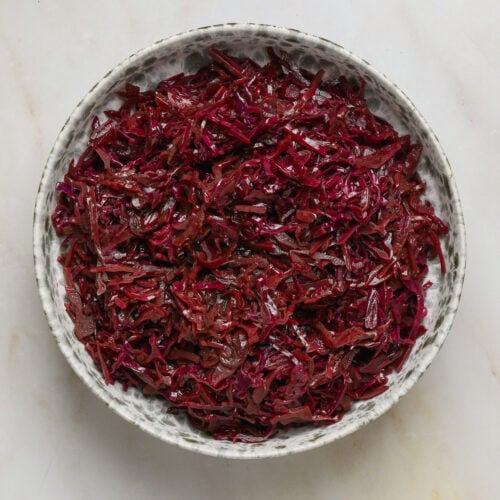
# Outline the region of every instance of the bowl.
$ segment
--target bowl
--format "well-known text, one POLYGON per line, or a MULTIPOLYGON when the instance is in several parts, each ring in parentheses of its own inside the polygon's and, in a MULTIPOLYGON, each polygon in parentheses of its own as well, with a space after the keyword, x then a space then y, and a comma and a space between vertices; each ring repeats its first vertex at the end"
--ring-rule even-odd
POLYGON ((292 29, 266 25, 232 23, 195 29, 160 41, 132 55, 109 72, 88 92, 69 117, 57 138, 44 169, 37 197, 34 218, 34 256, 37 282, 44 309, 52 332, 62 352, 76 373, 95 394, 119 415, 152 435, 172 444, 208 455, 232 458, 252 458, 275 457, 312 449, 334 441, 351 433, 383 414, 414 386, 436 355, 450 330, 459 302, 465 270, 465 236, 462 212, 453 174, 443 151, 435 135, 407 96, 371 65, 333 42, 292 29), (249 56, 258 61, 266 60, 266 46, 287 52, 294 61, 313 71, 323 67, 326 71, 325 78, 335 78, 340 75, 361 76, 367 84, 365 93, 370 109, 390 122, 400 133, 404 132, 423 145, 423 155, 418 170, 428 186, 427 196, 451 231, 441 243, 449 271, 442 276, 437 262, 431 262, 429 278, 434 282, 426 297, 428 313, 424 323, 428 330, 427 334, 420 337, 402 370, 390 376, 389 389, 374 399, 356 402, 340 422, 328 426, 295 428, 285 431, 262 443, 238 443, 216 440, 191 426, 185 417, 166 413, 164 401, 144 395, 136 389, 123 391, 120 384, 107 385, 82 345, 73 334, 73 324, 65 310, 65 290, 62 270, 57 261, 60 243, 52 227, 50 217, 55 205, 54 192, 56 183, 62 179, 71 158, 79 156, 84 148, 93 116, 119 104, 113 92, 126 81, 151 89, 162 79, 181 71, 193 72, 208 60, 207 51, 214 46, 237 56, 249 56))

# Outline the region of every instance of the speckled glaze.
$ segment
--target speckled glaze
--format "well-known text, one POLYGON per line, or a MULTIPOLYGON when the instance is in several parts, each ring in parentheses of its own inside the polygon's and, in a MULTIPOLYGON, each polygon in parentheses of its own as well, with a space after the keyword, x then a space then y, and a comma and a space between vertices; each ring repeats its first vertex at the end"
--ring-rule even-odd
POLYGON ((453 175, 444 153, 433 132, 408 98, 390 81, 366 62, 330 41, 290 29, 257 24, 225 24, 196 29, 158 42, 134 54, 105 75, 77 106, 63 127, 48 158, 37 195, 34 219, 34 251, 36 276, 43 305, 50 327, 62 352, 76 373, 98 397, 125 419, 166 442, 208 455, 232 458, 257 458, 281 456, 318 447, 348 435, 386 412, 415 384, 437 354, 451 327, 459 302, 465 270, 465 235, 462 211, 453 175), (249 56, 261 62, 266 59, 265 50, 268 45, 287 52, 294 61, 311 70, 326 69, 326 78, 335 78, 340 75, 360 76, 367 81, 366 96, 371 110, 389 120, 399 132, 410 133, 413 140, 421 143, 425 150, 418 170, 429 186, 427 195, 450 230, 442 244, 449 271, 443 276, 440 272, 438 262, 432 263, 429 277, 434 284, 427 294, 426 301, 428 312, 425 322, 428 333, 419 339, 401 372, 390 376, 390 390, 373 399, 356 403, 340 422, 329 426, 290 429, 263 443, 253 444, 218 441, 191 426, 183 416, 166 414, 164 401, 143 395, 135 389, 124 392, 119 384, 107 387, 94 363, 73 334, 73 324, 65 310, 64 280, 61 267, 57 261, 60 243, 51 225, 50 216, 55 206, 54 195, 55 184, 62 179, 70 160, 82 153, 93 116, 117 105, 119 101, 112 95, 126 80, 147 89, 155 86, 161 79, 181 71, 193 72, 207 61, 207 50, 213 46, 237 56, 249 56))

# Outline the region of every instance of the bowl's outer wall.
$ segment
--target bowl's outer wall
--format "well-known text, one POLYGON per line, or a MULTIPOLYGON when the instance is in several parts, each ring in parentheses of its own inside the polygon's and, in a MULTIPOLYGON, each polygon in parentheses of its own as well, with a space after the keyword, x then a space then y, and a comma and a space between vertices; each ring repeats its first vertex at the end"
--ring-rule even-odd
POLYGON ((49 156, 42 178, 36 203, 34 225, 34 249, 36 276, 44 308, 52 331, 63 353, 75 371, 97 396, 124 418, 166 442, 209 455, 236 458, 256 458, 278 456, 314 448, 333 441, 354 431, 384 413, 415 384, 435 356, 450 329, 459 301, 465 269, 465 237, 462 212, 454 178, 445 156, 435 136, 408 98, 394 85, 367 63, 330 41, 288 29, 265 25, 227 24, 198 29, 160 41, 125 60, 98 82, 77 106, 63 127, 49 156), (60 242, 51 226, 50 217, 55 205, 54 188, 63 176, 71 159, 78 157, 85 147, 91 120, 105 110, 116 107, 120 101, 112 94, 126 81, 152 89, 159 81, 180 71, 193 72, 208 61, 207 52, 213 46, 237 56, 249 56, 260 62, 266 61, 266 48, 270 46, 288 53, 291 60, 310 70, 326 69, 326 78, 334 79, 342 74, 348 77, 366 79, 366 97, 372 111, 388 120, 402 133, 410 133, 413 141, 421 143, 424 148, 419 172, 428 184, 427 195, 450 230, 442 244, 449 272, 442 276, 437 262, 432 263, 429 277, 435 285, 427 292, 426 305, 429 313, 424 323, 429 332, 420 338, 401 372, 390 377, 390 389, 375 399, 356 403, 340 422, 331 426, 290 429, 263 443, 255 444, 217 441, 191 426, 183 416, 166 414, 164 401, 154 398, 147 398, 134 388, 124 392, 120 385, 106 386, 100 373, 73 334, 73 325, 64 308, 65 294, 62 270, 57 261, 60 242))

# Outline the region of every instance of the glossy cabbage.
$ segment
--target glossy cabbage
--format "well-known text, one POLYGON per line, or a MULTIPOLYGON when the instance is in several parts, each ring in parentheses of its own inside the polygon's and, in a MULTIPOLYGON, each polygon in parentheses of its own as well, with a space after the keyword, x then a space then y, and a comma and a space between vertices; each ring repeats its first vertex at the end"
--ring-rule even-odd
POLYGON ((211 62, 194 74, 180 74, 161 81, 155 89, 144 91, 128 83, 120 93, 122 106, 93 121, 86 150, 70 165, 64 179, 57 187, 58 202, 52 217, 57 234, 62 238, 61 262, 66 277, 67 309, 75 325, 75 333, 101 371, 106 382, 138 387, 146 394, 166 398, 169 411, 186 413, 193 424, 220 439, 259 441, 290 425, 336 423, 356 400, 371 398, 386 390, 388 373, 400 369, 416 340, 424 331, 426 277, 429 259, 440 258, 442 272, 446 269, 438 238, 448 231, 424 197, 426 187, 416 171, 423 148, 406 136, 399 136, 389 123, 371 113, 363 96, 363 82, 323 81, 323 70, 311 75, 269 50, 269 60, 263 67, 248 59, 237 59, 213 49, 211 62))

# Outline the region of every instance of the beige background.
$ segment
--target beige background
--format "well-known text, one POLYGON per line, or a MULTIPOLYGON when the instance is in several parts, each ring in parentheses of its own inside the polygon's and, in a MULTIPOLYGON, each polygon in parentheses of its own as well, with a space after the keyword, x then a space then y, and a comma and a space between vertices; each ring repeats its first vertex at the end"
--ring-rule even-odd
POLYGON ((141 498, 202 499, 496 499, 500 497, 500 329, 498 325, 500 290, 500 181, 498 156, 500 104, 498 93, 500 81, 500 7, 496 0, 458 1, 245 1, 142 1, 0 0, 0 499, 61 499, 116 498, 122 500, 141 498), (257 462, 240 462, 203 457, 163 444, 117 417, 90 393, 70 370, 49 333, 34 283, 31 244, 32 208, 42 168, 55 137, 71 110, 90 87, 121 59, 156 40, 189 28, 228 21, 255 21, 290 26, 332 39, 371 62, 406 91, 437 133, 454 168, 464 208, 468 240, 468 268, 462 303, 451 334, 429 371, 397 407, 376 422, 337 443, 302 455, 257 462))

